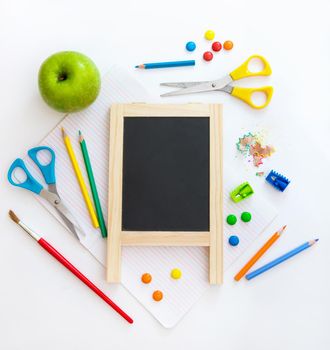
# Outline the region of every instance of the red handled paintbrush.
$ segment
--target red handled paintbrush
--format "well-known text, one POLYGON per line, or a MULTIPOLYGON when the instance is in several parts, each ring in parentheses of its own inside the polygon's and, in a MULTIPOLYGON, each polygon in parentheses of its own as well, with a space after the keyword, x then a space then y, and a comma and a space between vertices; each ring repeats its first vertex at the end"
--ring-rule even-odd
POLYGON ((133 324, 133 319, 129 316, 117 305, 97 287, 84 275, 73 265, 52 246, 48 242, 33 231, 20 220, 12 210, 10 210, 9 213, 10 218, 32 237, 34 239, 50 254, 69 270, 86 285, 92 290, 100 297, 128 322, 133 324))

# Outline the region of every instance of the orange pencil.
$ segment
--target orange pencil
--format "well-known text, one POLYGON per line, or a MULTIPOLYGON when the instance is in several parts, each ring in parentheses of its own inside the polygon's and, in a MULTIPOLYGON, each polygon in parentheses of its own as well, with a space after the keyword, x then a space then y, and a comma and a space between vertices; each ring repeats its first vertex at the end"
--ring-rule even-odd
POLYGON ((286 227, 286 225, 285 225, 278 231, 273 234, 269 239, 255 254, 243 267, 234 277, 235 281, 239 281, 250 269, 260 258, 276 241, 281 235, 284 231, 286 227))

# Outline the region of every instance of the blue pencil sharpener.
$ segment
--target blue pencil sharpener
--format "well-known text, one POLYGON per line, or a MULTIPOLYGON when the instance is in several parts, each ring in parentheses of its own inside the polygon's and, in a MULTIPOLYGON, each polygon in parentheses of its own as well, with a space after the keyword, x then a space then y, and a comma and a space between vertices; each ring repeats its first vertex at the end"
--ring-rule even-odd
POLYGON ((268 175, 267 174, 266 181, 279 191, 284 192, 284 191, 290 182, 286 177, 280 174, 273 170, 272 169, 268 175))

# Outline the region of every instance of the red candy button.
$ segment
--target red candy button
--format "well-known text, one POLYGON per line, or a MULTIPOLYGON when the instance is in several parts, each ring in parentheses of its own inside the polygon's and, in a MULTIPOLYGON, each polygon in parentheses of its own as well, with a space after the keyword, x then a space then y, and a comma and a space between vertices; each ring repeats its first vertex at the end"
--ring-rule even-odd
POLYGON ((216 41, 217 42, 213 42, 212 46, 212 50, 216 52, 220 51, 222 48, 222 44, 220 42, 216 41))
POLYGON ((206 61, 211 61, 213 59, 213 55, 212 52, 208 51, 206 51, 203 55, 203 59, 206 61))

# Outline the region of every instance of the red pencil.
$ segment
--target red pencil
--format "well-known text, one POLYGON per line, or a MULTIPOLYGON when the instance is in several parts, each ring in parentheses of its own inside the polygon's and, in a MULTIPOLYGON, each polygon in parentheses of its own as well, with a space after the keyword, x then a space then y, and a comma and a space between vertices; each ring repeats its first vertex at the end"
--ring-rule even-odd
POLYGON ((117 305, 96 286, 84 275, 51 245, 48 242, 33 231, 20 220, 12 210, 10 210, 9 215, 12 220, 21 227, 34 239, 49 253, 63 265, 92 290, 100 297, 128 322, 133 324, 133 319, 129 316, 117 305))

